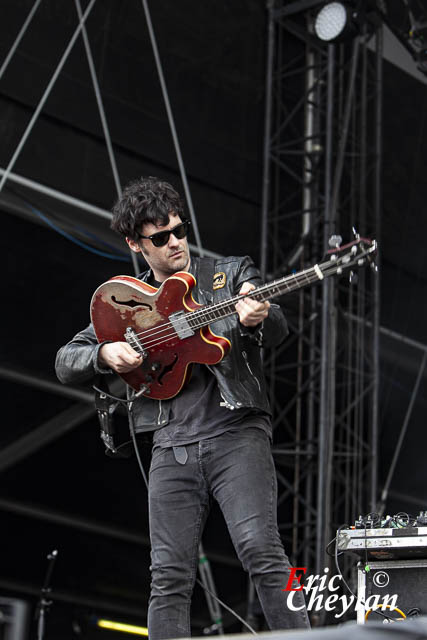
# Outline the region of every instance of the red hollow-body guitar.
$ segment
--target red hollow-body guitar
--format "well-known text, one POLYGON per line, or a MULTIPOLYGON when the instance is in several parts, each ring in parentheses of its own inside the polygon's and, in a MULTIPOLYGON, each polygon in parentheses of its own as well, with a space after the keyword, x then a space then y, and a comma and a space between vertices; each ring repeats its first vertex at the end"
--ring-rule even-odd
MULTIPOLYGON (((196 283, 194 276, 186 272, 177 272, 162 283, 159 290, 131 276, 115 276, 96 289, 91 302, 91 317, 98 342, 127 341, 143 358, 142 363, 136 370, 120 375, 138 394, 157 399, 167 399, 177 395, 190 376, 192 362, 213 365, 221 361, 231 348, 231 343, 227 338, 215 335, 209 326, 212 322, 236 313, 235 306, 239 299, 239 295, 212 305, 200 305, 192 298, 192 291, 196 283)), ((307 286, 352 267, 364 264, 369 256, 376 251, 376 241, 359 239, 347 245, 329 252, 327 260, 310 268, 258 287, 244 295, 261 302, 307 286)))

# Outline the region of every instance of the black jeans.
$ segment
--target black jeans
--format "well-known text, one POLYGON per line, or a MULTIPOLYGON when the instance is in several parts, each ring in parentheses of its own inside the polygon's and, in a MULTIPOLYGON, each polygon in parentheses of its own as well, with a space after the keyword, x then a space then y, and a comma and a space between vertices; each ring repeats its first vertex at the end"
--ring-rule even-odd
MULTIPOLYGON (((286 604, 287 592, 282 591, 287 584, 290 566, 278 533, 276 508, 277 496, 277 484, 269 439, 261 429, 249 428, 229 432, 187 446, 188 458, 185 464, 177 463, 172 448, 154 449, 150 471, 149 492, 152 580, 148 619, 150 640, 190 636, 190 603, 198 564, 198 547, 209 509, 209 495, 213 496, 221 508, 238 556, 254 583, 270 630, 310 627, 306 610, 290 611, 286 604)), ((302 607, 304 602, 302 592, 295 592, 293 602, 295 607, 302 607)))

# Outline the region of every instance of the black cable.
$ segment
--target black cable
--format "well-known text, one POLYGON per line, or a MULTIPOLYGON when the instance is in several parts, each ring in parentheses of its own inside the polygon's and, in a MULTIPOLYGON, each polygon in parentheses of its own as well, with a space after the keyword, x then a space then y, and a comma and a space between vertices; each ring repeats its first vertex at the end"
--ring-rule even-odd
MULTIPOLYGON (((332 554, 329 550, 329 547, 336 542, 336 537, 334 537, 327 545, 325 550, 328 556, 333 558, 334 557, 335 557, 333 552, 332 554)), ((341 550, 337 555, 339 556, 343 554, 343 553, 341 550)))
POLYGON ((129 428, 139 468, 143 477, 146 488, 148 493, 148 481, 143 465, 140 455, 136 439, 133 415, 133 401, 135 396, 130 390, 129 386, 127 386, 127 408, 128 412, 129 428))
MULTIPOLYGON (((349 586, 343 575, 339 566, 338 555, 338 540, 339 534, 342 529, 350 527, 345 523, 338 528, 335 540, 336 540, 335 551, 334 558, 335 556, 335 564, 338 574, 341 578, 345 586, 357 603, 358 598, 349 586)), ((390 622, 394 622, 393 618, 385 614, 379 609, 372 609, 372 613, 376 613, 384 618, 390 622)), ((359 600, 364 607, 366 604, 364 600, 359 600)), ((366 544, 366 532, 365 534, 365 546, 366 544)), ((365 524, 365 532, 366 530, 366 522, 365 524)))
POLYGON ((367 538, 367 533, 366 518, 364 523, 365 527, 365 542, 364 546, 365 556, 365 568, 364 566, 365 575, 368 571, 368 557, 367 538))
POLYGON ((339 566, 338 557, 338 541, 339 535, 342 529, 347 528, 350 526, 346 524, 339 526, 335 539, 335 548, 334 553, 335 565, 339 575, 341 577, 342 581, 352 596, 357 600, 357 598, 350 587, 349 586, 344 577, 339 566))
POLYGON ((367 520, 372 522, 372 527, 375 528, 381 527, 381 515, 377 512, 369 512, 367 515, 363 516, 363 523, 366 527, 367 520))
POLYGON ((398 512, 397 514, 393 516, 393 520, 398 528, 410 527, 412 526, 413 527, 416 523, 417 518, 406 512, 398 512))
POLYGON ((95 385, 92 385, 92 388, 99 393, 104 395, 109 398, 114 400, 124 405, 128 405, 129 401, 128 399, 121 398, 117 396, 113 395, 106 391, 102 389, 101 389, 95 385))
POLYGON ((237 618, 244 626, 248 628, 251 633, 255 635, 258 635, 256 631, 240 616, 233 609, 229 607, 219 598, 210 590, 198 579, 196 577, 196 582, 213 598, 224 608, 237 618))
POLYGON ((104 395, 109 398, 126 406, 128 417, 129 430, 133 444, 138 465, 144 480, 145 485, 148 492, 148 481, 140 455, 136 439, 136 435, 133 414, 133 403, 136 396, 129 386, 126 387, 127 391, 127 399, 120 398, 101 389, 95 385, 92 385, 92 388, 99 393, 104 395))

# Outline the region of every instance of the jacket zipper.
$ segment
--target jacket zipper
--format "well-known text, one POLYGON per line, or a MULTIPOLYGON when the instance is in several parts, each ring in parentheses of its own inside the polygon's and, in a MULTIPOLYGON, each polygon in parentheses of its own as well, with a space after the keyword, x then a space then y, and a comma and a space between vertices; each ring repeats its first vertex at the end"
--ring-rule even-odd
POLYGON ((236 408, 226 400, 220 390, 220 395, 223 401, 224 402, 220 402, 220 406, 225 406, 223 407, 230 409, 228 410, 233 410, 236 408))
POLYGON ((251 368, 249 363, 248 358, 246 351, 242 351, 242 354, 245 361, 247 367, 249 371, 252 376, 256 381, 259 389, 259 391, 261 391, 261 387, 260 383, 258 379, 254 374, 251 368))
MULTIPOLYGON (((224 397, 220 389, 219 385, 218 383, 218 387, 222 401, 221 403, 220 401, 220 406, 222 406, 230 410, 234 410, 236 407, 228 402, 224 397)), ((206 366, 208 370, 210 370, 213 375, 215 375, 211 365, 204 365, 206 366)), ((241 403, 237 403, 238 407, 241 403)))

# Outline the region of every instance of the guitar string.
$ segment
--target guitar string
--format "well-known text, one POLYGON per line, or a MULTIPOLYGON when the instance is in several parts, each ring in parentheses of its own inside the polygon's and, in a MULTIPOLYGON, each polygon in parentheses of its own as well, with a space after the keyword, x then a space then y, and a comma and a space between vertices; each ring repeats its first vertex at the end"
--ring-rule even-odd
MULTIPOLYGON (((188 313, 190 327, 196 329, 206 326, 219 319, 215 314, 219 311, 225 309, 230 308, 229 314, 238 313, 232 307, 241 299, 240 295, 235 297, 196 311, 188 313), (201 322, 197 322, 200 317, 204 320, 201 322), (206 318, 213 315, 214 317, 206 318)), ((139 338, 145 334, 150 338, 157 336, 160 338, 166 338, 168 339, 177 335, 172 323, 168 322, 154 328, 158 331, 145 330, 135 335, 139 338), (172 328, 172 333, 166 336, 159 335, 172 328)), ((248 297, 261 296, 266 293, 270 293, 274 288, 280 285, 275 283, 271 283, 266 287, 261 287, 248 293, 248 297)), ((144 342, 143 347, 151 347, 156 344, 157 337, 151 342, 144 342)), ((308 284, 316 280, 308 278, 306 274, 305 278, 308 284)), ((293 290, 291 287, 287 286, 288 292, 293 290)), ((281 286, 285 283, 280 282, 281 286)))
MULTIPOLYGON (((300 272, 285 277, 263 285, 247 293, 242 297, 250 297, 261 296, 267 292, 270 298, 286 293, 291 292, 308 284, 321 280, 317 274, 316 267, 318 267, 324 276, 327 277, 336 273, 339 268, 347 269, 353 266, 363 257, 368 254, 366 252, 353 257, 348 263, 343 264, 342 258, 335 260, 330 260, 300 272), (282 287, 286 285, 286 291, 281 291, 270 294, 276 287, 282 287), (287 281, 292 281, 289 286, 287 281)), ((240 295, 228 300, 195 311, 189 314, 196 322, 199 317, 205 317, 209 314, 235 304, 241 299, 240 295)), ((220 318, 214 318, 202 323, 195 325, 195 328, 199 328, 211 323, 220 318)))
MULTIPOLYGON (((286 285, 287 290, 269 295, 269 298, 288 292, 293 292, 296 284, 298 289, 306 283, 300 283, 301 280, 305 279, 308 285, 319 280, 315 267, 310 268, 263 285, 247 293, 243 297, 251 297, 260 296, 266 293, 270 294, 275 288, 286 285), (293 281, 291 285, 287 285, 287 280, 293 281)), ((221 318, 222 316, 205 319, 206 317, 235 304, 240 300, 242 296, 239 295, 211 306, 206 306, 191 312, 187 312, 190 326, 196 329, 206 326, 221 318), (203 318, 203 322, 197 322, 199 318, 203 318)), ((330 260, 315 266, 319 267, 323 274, 327 277, 335 273, 339 267, 347 269, 355 265, 358 260, 364 257, 368 254, 369 250, 354 256, 347 264, 342 264, 344 256, 336 260, 330 260)), ((138 338, 142 338, 146 334, 151 337, 173 328, 173 324, 169 321, 154 328, 158 331, 148 329, 135 334, 138 338)), ((231 311, 230 314, 235 313, 235 311, 231 311)), ((176 332, 169 335, 174 336, 176 332)))
MULTIPOLYGON (((221 310, 230 307, 230 314, 235 312, 231 307, 241 299, 241 295, 235 297, 208 307, 204 307, 193 312, 188 312, 188 320, 191 328, 198 329, 220 319, 214 315, 221 310), (203 318, 203 322, 198 322, 199 318, 203 318)), ((141 339, 146 333, 148 338, 153 338, 157 335, 159 338, 172 337, 177 335, 172 322, 170 321, 159 325, 152 330, 145 330, 134 335, 141 339), (160 334, 169 331, 172 327, 173 333, 166 336, 160 334)), ((249 297, 261 296, 267 292, 269 292, 279 285, 275 282, 265 286, 260 287, 248 293, 249 297)), ((144 347, 153 345, 153 342, 149 343, 144 343, 144 347)), ((283 284, 282 280, 276 282, 278 283, 283 284)), ((311 282, 306 276, 306 281, 311 282)), ((288 292, 290 288, 288 285, 288 292)))
MULTIPOLYGON (((274 288, 285 285, 288 292, 293 291, 299 277, 304 280, 309 284, 319 279, 313 268, 285 278, 293 280, 293 282, 290 286, 281 279, 261 286, 243 295, 236 296, 225 301, 222 301, 213 305, 203 307, 192 312, 188 312, 189 319, 194 328, 200 328, 220 318, 213 317, 197 325, 197 319, 206 317, 224 309, 228 306, 232 306, 238 302, 244 297, 250 297, 261 296, 266 293, 270 293, 274 288), (312 271, 315 278, 310 279, 308 271, 312 271)), ((149 329, 136 333, 137 338, 142 338, 146 333, 150 337, 168 329, 174 325, 169 321, 154 328, 161 331, 153 331, 149 329)), ((272 298, 280 293, 273 293, 272 298)))
MULTIPOLYGON (((291 292, 295 290, 295 285, 301 286, 299 281, 305 279, 309 285, 319 279, 314 266, 305 270, 263 285, 247 293, 242 297, 252 297, 261 296, 272 291, 277 287, 281 287, 286 284, 287 292, 291 292), (291 285, 287 285, 287 280, 293 281, 291 285), (310 279, 312 274, 314 278, 310 279)), ((222 317, 208 317, 213 314, 235 304, 241 299, 240 295, 225 301, 190 312, 187 313, 191 327, 197 329, 207 325, 222 317), (202 322, 198 323, 199 318, 203 318, 202 322)), ((176 336, 176 332, 171 321, 155 326, 155 330, 149 329, 136 333, 135 336, 142 339, 145 334, 150 338, 165 332, 173 328, 174 332, 167 337, 176 336)), ((337 260, 330 260, 315 266, 323 267, 326 275, 331 275, 328 271, 328 267, 333 266, 332 273, 338 269, 343 259, 337 260)), ((355 259, 349 263, 344 268, 348 268, 355 263, 355 259)), ((284 292, 273 293, 272 297, 284 292)))
MULTIPOLYGON (((156 346, 158 346, 167 342, 171 339, 177 336, 175 328, 172 333, 155 340, 150 343, 144 343, 143 347, 150 349, 156 346)), ((335 262, 332 269, 326 269, 322 272, 325 278, 336 273, 337 269, 336 262, 335 262)), ((231 304, 231 300, 225 301, 214 306, 223 308, 226 306, 231 304)), ((308 284, 321 280, 319 279, 316 273, 316 278, 310 279, 306 277, 308 284)), ((197 328, 210 324, 213 321, 211 320, 204 323, 205 325, 199 324, 197 328)), ((346 269, 347 268, 354 265, 354 261, 353 263, 345 265, 346 269)), ((171 323, 166 323, 164 326, 172 327, 171 323)), ((259 290, 265 287, 261 287, 255 291, 259 294, 259 290)), ((235 311, 231 311, 230 314, 231 315, 238 312, 235 311)), ((269 284, 264 286, 270 288, 272 283, 269 284)), ((307 276, 307 272, 303 275, 307 276)), ((301 273, 297 274, 301 276, 301 273)))
MULTIPOLYGON (((163 325, 159 325, 165 327, 164 331, 168 330, 169 328, 173 328, 172 333, 165 335, 155 339, 150 342, 144 342, 142 346, 146 349, 150 349, 156 346, 158 346, 167 342, 171 339, 177 337, 177 334, 173 327, 172 323, 166 323, 163 325)), ((231 299, 224 302, 214 306, 217 308, 224 308, 227 306, 231 306, 233 299, 231 299)), ((311 280, 307 278, 307 283, 309 284, 320 280, 316 273, 316 277, 311 279, 311 280)), ((198 328, 205 326, 213 322, 215 320, 210 320, 196 326, 198 328)), ((334 273, 335 269, 333 269, 329 274, 326 270, 323 273, 325 277, 334 273)), ((230 311, 230 315, 238 312, 235 311, 230 311)), ((296 290, 288 287, 288 291, 296 290)), ((257 293, 259 293, 259 289, 256 289, 257 293)), ((150 338, 153 334, 150 334, 150 338)), ((238 298, 235 300, 238 301, 238 298)), ((212 307, 209 307, 210 310, 212 307)))
MULTIPOLYGON (((150 349, 165 343, 172 339, 177 337, 177 334, 171 323, 165 323, 163 331, 167 331, 171 328, 174 330, 170 333, 165 335, 159 336, 159 338, 156 338, 150 342, 144 342, 142 346, 147 349, 150 349)), ((208 320, 203 323, 199 323, 195 328, 199 328, 207 325, 213 322, 213 320, 208 320)), ((230 299, 222 304, 215 305, 217 308, 221 306, 223 308, 231 305, 230 299)), ((316 274, 316 278, 310 279, 312 280, 307 279, 308 284, 309 284, 320 280, 316 274)), ((332 275, 325 271, 324 274, 325 276, 332 275)), ((238 312, 235 311, 230 311, 230 315, 238 312)), ((149 338, 150 337, 154 334, 150 334, 149 338)), ((331 273, 335 272, 333 270, 331 273)), ((256 291, 259 293, 259 290, 256 291)))
MULTIPOLYGON (((269 299, 283 292, 279 292, 270 295, 275 288, 286 286, 287 292, 291 292, 305 285, 321 280, 318 275, 315 267, 311 268, 264 285, 247 293, 244 297, 250 297, 261 296, 268 293, 269 299), (286 282, 290 280, 290 285, 286 282)), ((232 306, 240 300, 241 296, 235 296, 235 297, 208 307, 204 307, 193 312, 188 312, 190 328, 199 329, 221 318, 215 317, 206 320, 207 316, 231 307, 226 315, 232 315, 237 312, 231 309, 232 306), (198 322, 199 317, 203 318, 203 322, 198 322)), ((149 349, 163 344, 178 335, 172 323, 169 321, 154 328, 155 330, 145 330, 134 335, 139 338, 147 333, 149 338, 155 338, 150 342, 144 342, 142 347, 149 349), (172 334, 160 335, 171 329, 173 329, 172 334)), ((338 268, 342 267, 342 260, 331 260, 315 266, 319 267, 323 267, 322 272, 325 278, 337 272, 338 268)), ((361 257, 360 253, 343 266, 347 269, 354 265, 361 257)))

